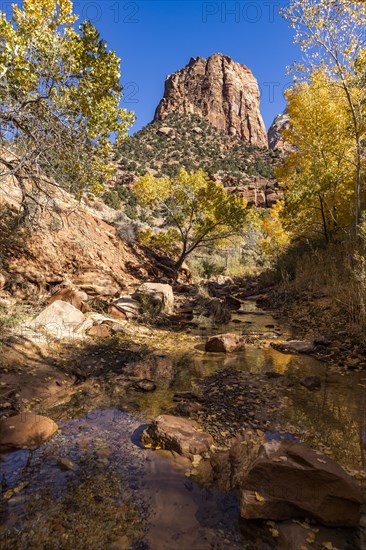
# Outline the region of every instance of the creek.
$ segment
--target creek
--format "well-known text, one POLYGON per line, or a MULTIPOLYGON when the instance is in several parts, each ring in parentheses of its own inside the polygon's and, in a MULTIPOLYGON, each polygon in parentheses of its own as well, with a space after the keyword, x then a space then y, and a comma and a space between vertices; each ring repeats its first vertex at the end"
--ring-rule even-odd
MULTIPOLYGON (((2 549, 47 549, 51 550, 106 549, 194 550, 279 549, 274 538, 268 543, 268 526, 239 520, 239 497, 235 490, 222 491, 214 487, 205 487, 187 475, 189 464, 187 460, 162 450, 153 451, 142 446, 139 441, 142 427, 160 413, 171 413, 177 405, 173 397, 177 392, 197 391, 200 380, 228 369, 244 373, 260 380, 267 372, 268 384, 273 383, 272 393, 281 400, 280 425, 272 426, 270 417, 264 420, 269 431, 277 430, 280 436, 292 435, 325 452, 347 469, 363 473, 366 469, 366 372, 334 371, 310 356, 283 354, 265 344, 269 339, 286 338, 290 332, 272 316, 257 308, 254 302, 247 301, 240 312, 234 313, 229 324, 214 327, 210 320, 200 319, 195 333, 201 337, 202 344, 177 357, 162 353, 146 365, 144 376, 155 381, 157 389, 150 393, 129 392, 95 407, 94 395, 80 393, 46 413, 59 423, 60 430, 52 439, 33 452, 25 450, 2 455, 0 463, 3 497, 0 507, 0 545, 2 549), (203 353, 203 345, 208 336, 222 332, 234 332, 248 335, 255 342, 242 353, 227 355, 203 353), (302 378, 315 375, 321 378, 320 391, 310 391, 299 384, 302 378), (70 461, 69 465, 60 467, 60 461, 63 457, 70 461)), ((339 548, 355 549, 354 542, 344 543, 339 548)), ((257 426, 263 429, 263 422, 257 426)))

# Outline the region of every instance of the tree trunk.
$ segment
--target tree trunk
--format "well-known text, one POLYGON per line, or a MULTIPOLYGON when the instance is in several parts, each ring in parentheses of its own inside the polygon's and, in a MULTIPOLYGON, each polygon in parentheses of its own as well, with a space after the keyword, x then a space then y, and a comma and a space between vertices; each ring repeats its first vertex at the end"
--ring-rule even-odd
POLYGON ((326 218, 325 214, 324 207, 323 199, 321 195, 319 195, 320 204, 321 214, 322 218, 324 235, 327 246, 328 245, 330 240, 328 231, 326 218))

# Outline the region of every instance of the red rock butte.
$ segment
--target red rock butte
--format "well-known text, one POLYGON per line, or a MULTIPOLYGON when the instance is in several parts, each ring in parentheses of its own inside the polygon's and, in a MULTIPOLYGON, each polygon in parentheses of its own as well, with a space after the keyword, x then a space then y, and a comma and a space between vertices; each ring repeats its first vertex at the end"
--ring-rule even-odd
POLYGON ((267 132, 260 111, 260 94, 257 81, 250 69, 245 66, 234 61, 228 56, 217 53, 207 59, 200 57, 192 58, 187 66, 167 77, 165 83, 164 96, 156 109, 154 121, 163 120, 172 113, 188 113, 197 115, 207 120, 214 126, 228 135, 235 135, 244 141, 262 147, 267 147, 267 132))

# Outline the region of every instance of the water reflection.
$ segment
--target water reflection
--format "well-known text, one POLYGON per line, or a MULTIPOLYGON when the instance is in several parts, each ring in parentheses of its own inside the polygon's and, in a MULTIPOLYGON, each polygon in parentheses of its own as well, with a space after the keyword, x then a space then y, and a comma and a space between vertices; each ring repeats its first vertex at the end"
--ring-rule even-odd
MULTIPOLYGON (((171 412, 175 409, 174 393, 185 391, 196 391, 201 378, 228 368, 250 373, 255 377, 267 372, 274 372, 282 376, 276 380, 278 392, 283 398, 283 420, 285 428, 311 445, 329 452, 342 465, 358 470, 366 468, 366 374, 353 372, 343 376, 330 373, 326 366, 311 358, 280 353, 270 347, 260 348, 249 345, 245 352, 231 355, 203 353, 203 346, 176 357, 160 354, 151 356, 138 364, 131 365, 125 374, 131 380, 130 386, 116 375, 96 386, 90 386, 72 397, 67 403, 51 410, 55 420, 68 419, 61 424, 61 431, 54 438, 31 455, 26 451, 4 455, 0 464, 3 493, 9 495, 1 500, 0 511, 3 526, 0 530, 1 549, 23 549, 60 548, 67 550, 110 548, 110 544, 127 534, 138 548, 148 547, 152 550, 186 550, 265 548, 268 527, 239 524, 238 494, 221 492, 212 488, 204 489, 184 475, 187 465, 185 461, 169 453, 149 451, 136 444, 137 430, 141 424, 163 412, 171 412), (131 387, 135 378, 155 380, 158 390, 150 393, 137 392, 131 387), (300 381, 303 377, 317 374, 322 382, 320 391, 311 392, 301 386, 300 381), (62 472, 58 464, 59 457, 66 457, 75 463, 75 470, 62 472)), ((254 303, 248 303, 242 311, 234 314, 233 319, 243 322, 214 327, 206 320, 206 330, 197 329, 203 343, 209 334, 234 331, 260 338, 264 333, 288 333, 273 318, 257 309, 254 303)))

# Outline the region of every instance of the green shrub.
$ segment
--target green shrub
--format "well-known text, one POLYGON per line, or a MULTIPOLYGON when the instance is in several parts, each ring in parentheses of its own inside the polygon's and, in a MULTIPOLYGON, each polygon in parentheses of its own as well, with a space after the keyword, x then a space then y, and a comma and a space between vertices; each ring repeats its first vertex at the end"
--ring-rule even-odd
POLYGON ((109 190, 105 192, 102 197, 103 200, 106 205, 116 210, 120 208, 121 201, 118 192, 109 190))

